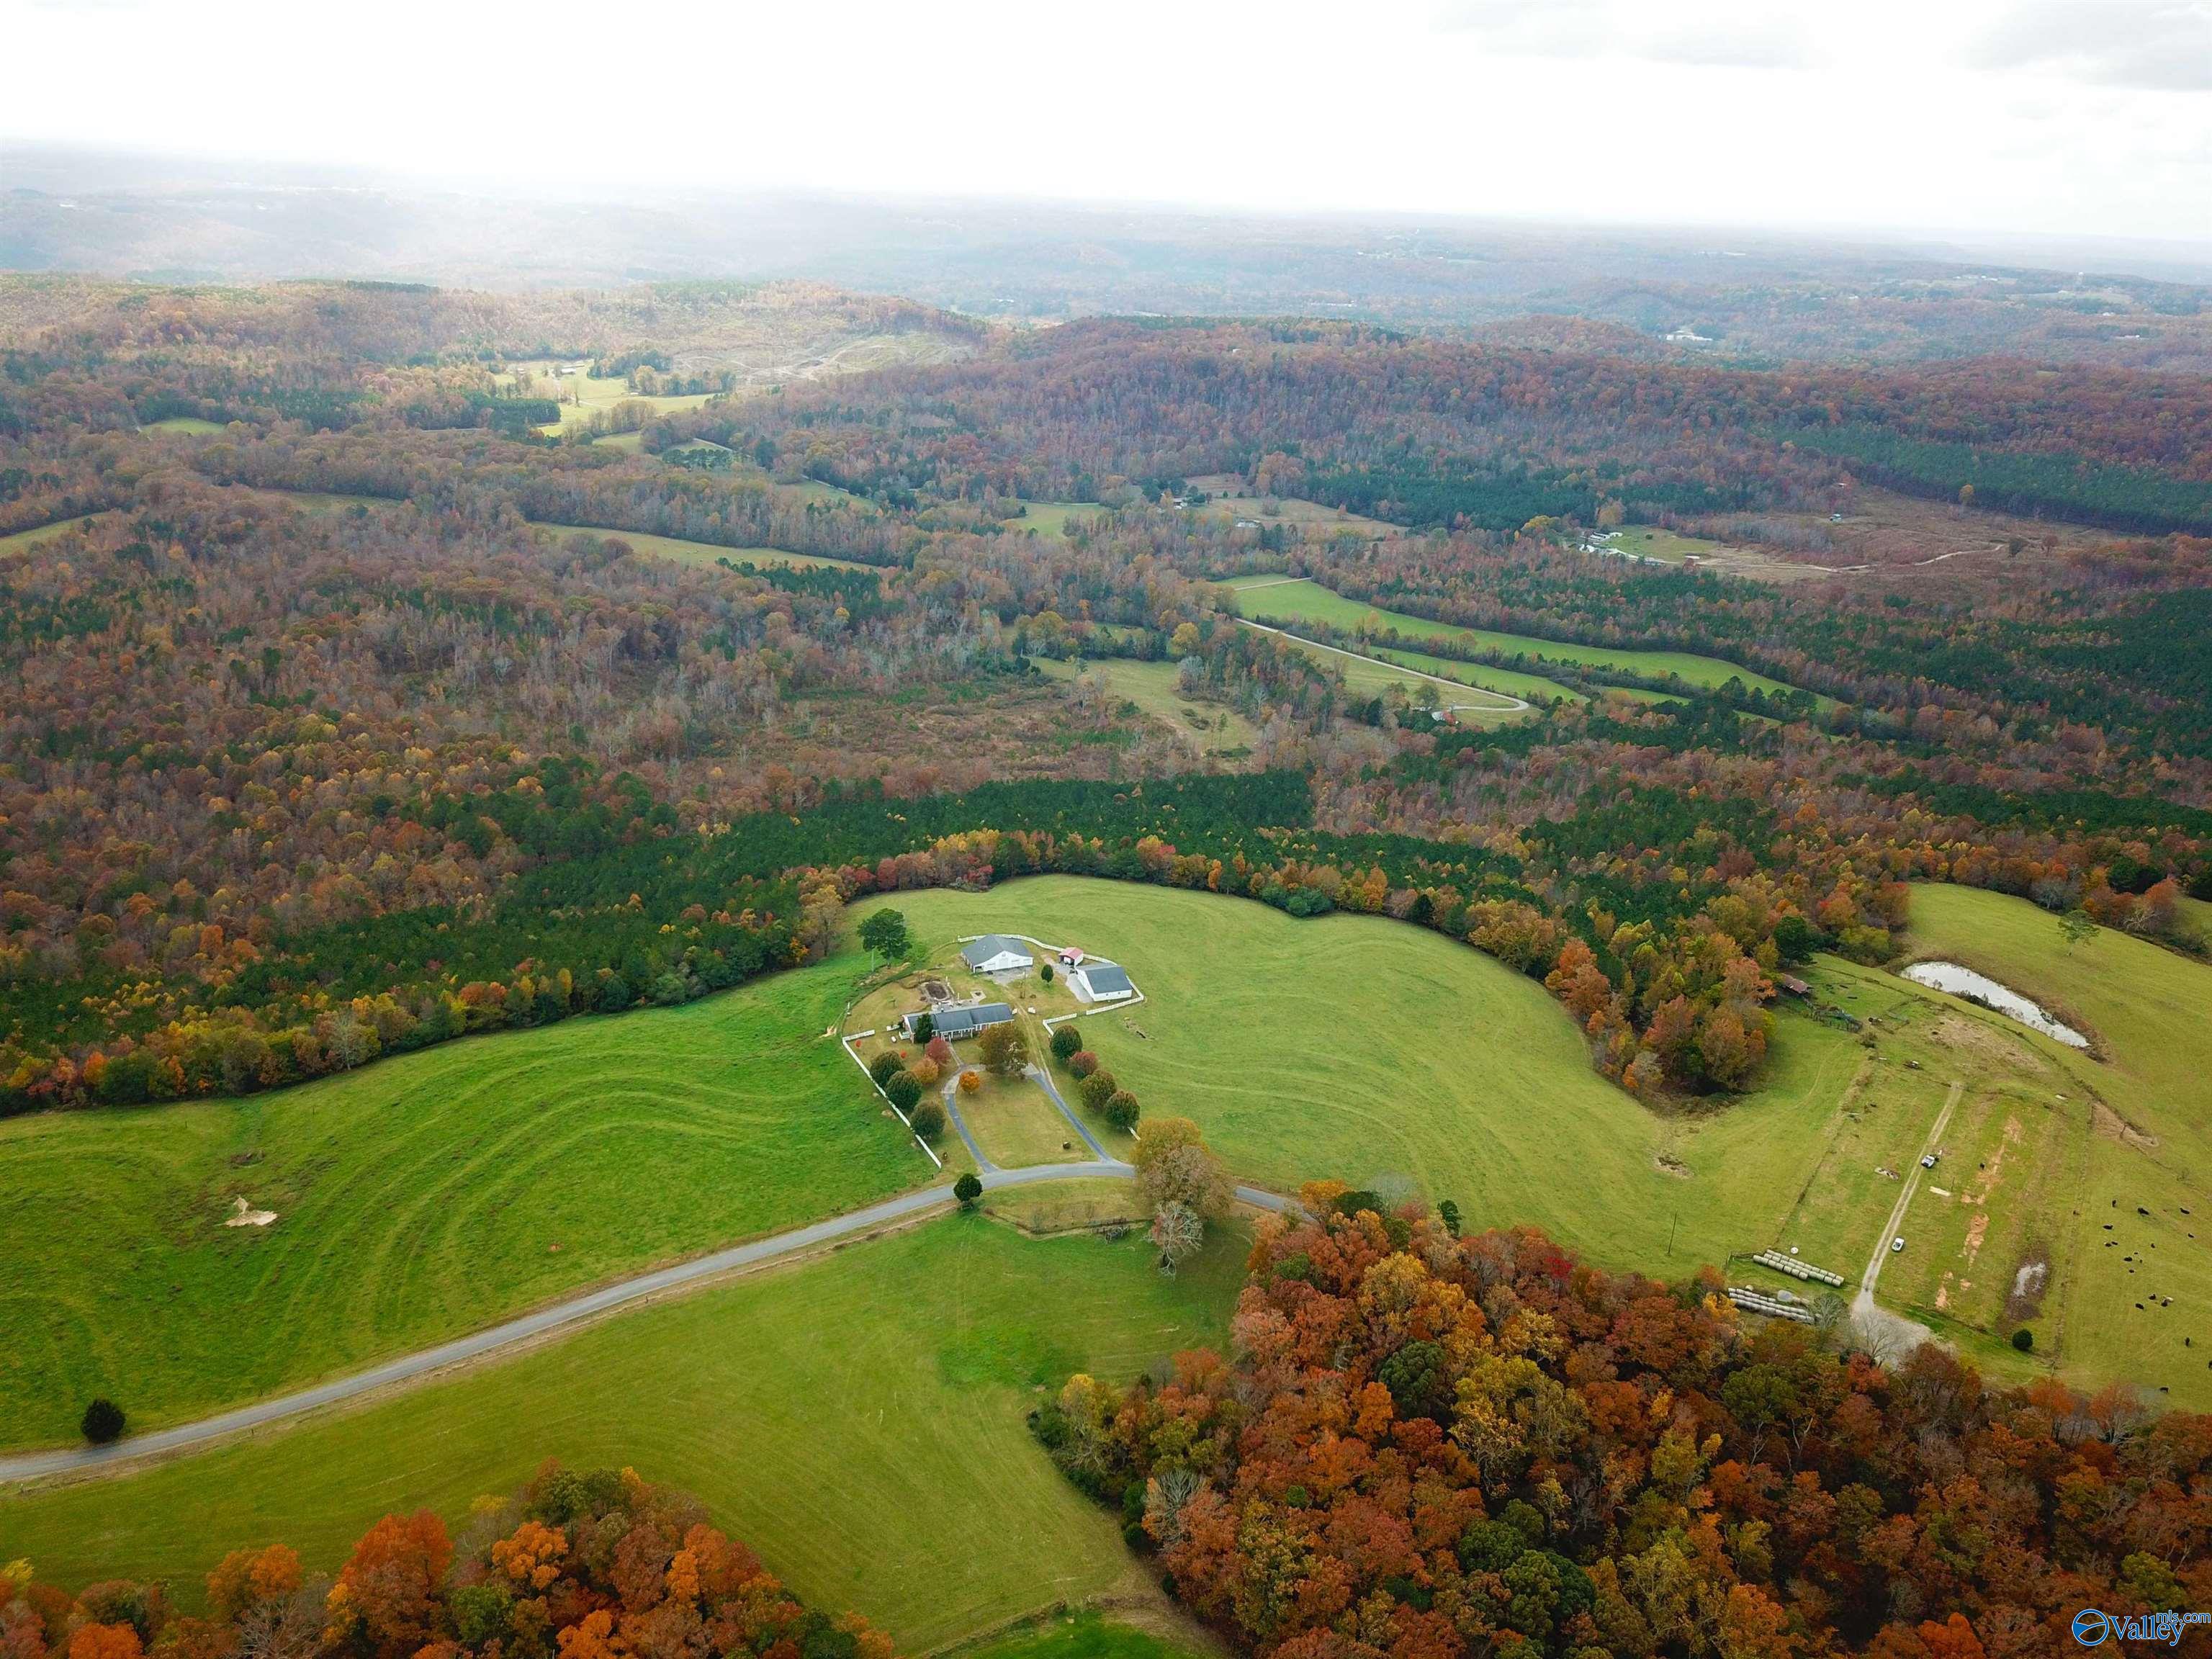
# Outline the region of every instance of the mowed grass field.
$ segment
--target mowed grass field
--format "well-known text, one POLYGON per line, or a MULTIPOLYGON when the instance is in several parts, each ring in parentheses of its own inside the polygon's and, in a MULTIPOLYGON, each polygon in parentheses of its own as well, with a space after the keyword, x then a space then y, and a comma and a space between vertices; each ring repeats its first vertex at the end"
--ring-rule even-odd
POLYGON ((1716 689, 1734 678, 1748 688, 1784 694, 1794 688, 1718 658, 1680 652, 1594 647, 1449 624, 1370 606, 1343 597, 1313 580, 1263 577, 1244 578, 1231 584, 1246 616, 1262 621, 1325 623, 1349 632, 1395 627, 1403 638, 1444 640, 1507 655, 1525 654, 1529 659, 1657 677, 1673 675, 1692 685, 1716 689))
MULTIPOLYGON (((557 384, 562 400, 560 421, 538 429, 550 436, 584 424, 592 416, 625 403, 644 404, 657 416, 697 407, 711 400, 714 394, 690 394, 670 396, 642 396, 629 389, 627 376, 601 377, 588 374, 559 377, 557 384)), ((514 366, 542 378, 551 379, 551 363, 514 366)))
POLYGON ((1094 516, 1105 511, 1098 502, 1066 501, 1032 501, 1024 503, 1022 516, 1006 520, 1006 528, 1016 533, 1032 532, 1043 538, 1065 540, 1071 516, 1094 516))
POLYGON ((108 1577, 165 1577, 186 1592, 229 1548, 287 1540, 316 1568, 331 1569, 380 1514, 433 1506, 459 1528, 474 1497, 511 1490, 547 1456, 579 1467, 623 1466, 692 1491, 801 1595, 819 1607, 860 1609, 913 1653, 986 1631, 1024 1613, 1113 1589, 1145 1593, 1112 1515, 1065 1482, 1026 1431, 1025 1413, 1075 1370, 1125 1380, 1180 1349, 1224 1343, 1249 1240, 1225 1226, 1176 1278, 1162 1277, 1141 1240, 1027 1239, 984 1216, 954 1214, 818 1259, 621 1315, 550 1346, 374 1404, 118 1478, 0 1494, 0 1552, 33 1560, 42 1579, 71 1587, 108 1577))
MULTIPOLYGON (((1671 1275, 1767 1245, 1820 1158, 1862 1052, 1845 1031, 1792 1012, 1781 1015, 1773 1072, 1758 1092, 1707 1115, 1670 1118, 1648 1109, 1592 1072, 1579 1031, 1540 986, 1438 934, 1383 919, 1335 915, 1301 922, 1255 902, 1127 884, 1050 876, 1003 884, 987 893, 911 892, 868 902, 901 909, 927 945, 1000 929, 1077 945, 1124 963, 1148 1000, 1133 1010, 1091 1012, 1079 1023, 1085 1039, 1152 1115, 1190 1115, 1242 1180, 1285 1192, 1310 1178, 1334 1176, 1366 1185, 1411 1182, 1431 1200, 1455 1199, 1472 1226, 1533 1223, 1607 1265, 1671 1275)), ((1878 1210, 1863 1223, 1869 1244, 1883 1218, 1878 1210)))
POLYGON ((2054 1250, 2072 1258, 2034 1324, 2059 1345, 2069 1370, 2165 1389, 2173 1403, 2212 1408, 2212 966, 2107 928, 2069 950, 2053 916, 2022 899, 1958 886, 1916 886, 1907 944, 1912 955, 1958 960, 2002 981, 2093 1036, 2098 1059, 2029 1032, 2019 1039, 2050 1071, 2035 1091, 2077 1125, 2079 1173, 2073 1188, 2048 1205, 2041 1231, 2054 1250))
POLYGON ((1286 633, 1280 635, 1283 642, 1306 655, 1324 668, 1340 676, 1348 694, 1368 698, 1401 690, 1416 706, 1450 707, 1456 718, 1473 724, 1487 725, 1518 717, 1526 713, 1486 684, 1492 672, 1481 665, 1445 662, 1448 673, 1414 665, 1424 653, 1380 651, 1366 655, 1286 633))
POLYGON ((865 963, 848 955, 676 1009, 577 1018, 541 1030, 466 1039, 274 1094, 132 1109, 47 1114, 0 1121, 0 1440, 15 1446, 69 1440, 88 1398, 111 1395, 141 1429, 191 1418, 474 1329, 591 1284, 860 1206, 935 1179, 936 1170, 874 1097, 834 1037, 826 1036, 865 963), (266 1228, 222 1225, 238 1196, 278 1218, 266 1228))

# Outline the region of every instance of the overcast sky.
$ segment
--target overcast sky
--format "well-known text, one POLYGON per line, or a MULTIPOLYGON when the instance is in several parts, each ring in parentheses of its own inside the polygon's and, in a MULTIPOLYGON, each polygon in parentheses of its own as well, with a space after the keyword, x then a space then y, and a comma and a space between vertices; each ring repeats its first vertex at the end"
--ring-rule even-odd
POLYGON ((354 7, 291 0, 0 0, 0 34, 11 64, 0 138, 375 168, 460 185, 522 183, 593 198, 638 185, 769 187, 1764 225, 1993 230, 2212 240, 2212 0, 1064 0, 719 1, 384 0, 354 7))

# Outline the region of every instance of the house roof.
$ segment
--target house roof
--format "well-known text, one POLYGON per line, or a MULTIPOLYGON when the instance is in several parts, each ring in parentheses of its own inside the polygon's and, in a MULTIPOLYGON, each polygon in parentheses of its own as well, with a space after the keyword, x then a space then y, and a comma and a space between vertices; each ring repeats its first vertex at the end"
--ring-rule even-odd
POLYGON ((988 934, 974 940, 963 948, 963 957, 972 966, 978 966, 1003 953, 1012 953, 1026 961, 1034 959, 1027 940, 1007 935, 988 934))
POLYGON ((1093 959, 1080 969, 1086 983, 1094 994, 1109 994, 1133 991, 1133 987, 1125 970, 1115 963, 1093 959))
POLYGON ((1013 1018, 1012 1008, 1005 1003, 988 1003, 940 1011, 933 1015, 933 1028, 938 1033, 951 1036, 963 1035, 994 1024, 1006 1023, 1013 1018))

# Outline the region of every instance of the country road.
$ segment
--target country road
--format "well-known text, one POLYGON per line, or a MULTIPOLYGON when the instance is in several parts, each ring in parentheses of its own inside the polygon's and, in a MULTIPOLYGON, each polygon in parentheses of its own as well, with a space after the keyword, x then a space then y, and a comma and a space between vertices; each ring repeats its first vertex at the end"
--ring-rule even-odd
MULTIPOLYGON (((150 1457, 191 1449, 436 1373, 520 1345, 649 1297, 692 1286, 742 1269, 762 1267, 911 1218, 955 1201, 950 1184, 905 1194, 871 1206, 620 1280, 508 1321, 353 1374, 193 1421, 133 1436, 107 1446, 74 1446, 0 1455, 0 1485, 64 1474, 119 1473, 150 1457)), ((979 1176, 986 1191, 1066 1179, 1130 1176, 1135 1171, 1126 1163, 1103 1158, 988 1171, 979 1176)), ((1279 1212, 1290 1200, 1263 1189, 1237 1186, 1238 1202, 1279 1212)))
POLYGON ((1900 1192, 1864 1271, 1850 1311, 1863 1327, 1883 1326, 1893 1334, 1913 1345, 1929 1335, 1923 1326, 1880 1308, 1874 1296, 1881 1272, 1892 1254, 1891 1243, 1899 1235, 1907 1210, 1924 1170, 1918 1158, 1940 1150, 1945 1131, 1963 1092, 1963 1081, 1954 1080, 1950 1085, 1947 1098, 1926 1139, 1921 1155, 1916 1156, 1900 1192), (1918 1336, 1910 1336, 1899 1327, 1907 1327, 1918 1336))
POLYGON ((1498 701, 1483 703, 1454 703, 1446 705, 1447 712, 1457 709, 1498 713, 1528 711, 1533 705, 1516 696, 1428 673, 1366 654, 1322 643, 1278 628, 1240 617, 1237 619, 1242 626, 1294 641, 1310 648, 1368 663, 1460 692, 1474 692, 1498 701))

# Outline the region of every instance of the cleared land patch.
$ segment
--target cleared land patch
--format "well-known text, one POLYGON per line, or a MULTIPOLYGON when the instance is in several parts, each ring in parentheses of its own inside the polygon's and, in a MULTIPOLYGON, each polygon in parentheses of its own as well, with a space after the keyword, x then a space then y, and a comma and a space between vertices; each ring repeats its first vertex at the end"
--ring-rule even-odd
POLYGON ((451 1043, 272 1095, 19 1118, 0 1123, 0 1257, 21 1266, 0 1282, 0 1419, 15 1445, 64 1442, 94 1393, 115 1396, 142 1428, 181 1419, 432 1343, 604 1279, 860 1206, 935 1179, 936 1171, 886 1115, 828 1030, 861 965, 850 955, 676 1009, 573 1019, 549 1028, 451 1043), (279 1218, 264 1228, 223 1225, 240 1196, 279 1218))
POLYGON ((1070 517, 1096 515, 1105 511, 1100 503, 1077 501, 1025 501, 1022 515, 1005 521, 1006 529, 1018 533, 1031 531, 1042 537, 1066 539, 1070 517))
MULTIPOLYGON (((1402 638, 1449 641, 1475 649, 1545 662, 1659 678, 1674 676, 1692 685, 1715 690, 1732 679, 1772 695, 1788 695, 1792 687, 1720 659, 1688 653, 1589 646, 1454 625, 1374 607, 1342 597, 1316 581, 1256 576, 1231 582, 1243 612, 1257 620, 1324 623, 1350 633, 1395 629, 1402 638)), ((1822 707, 1832 706, 1833 699, 1821 699, 1822 707)))
POLYGON ((821 555, 800 554, 768 547, 735 548, 632 531, 544 523, 541 527, 552 530, 569 539, 583 536, 623 540, 639 552, 687 564, 716 568, 723 559, 736 564, 866 570, 874 568, 859 562, 821 555))
POLYGON ((1066 683, 1091 679, 1102 686, 1105 695, 1126 703, 1170 730, 1200 754, 1237 760, 1249 755, 1259 735, 1249 718, 1222 702, 1183 696, 1180 687, 1178 669, 1174 663, 1111 659, 1066 662, 1047 658, 1030 658, 1030 662, 1046 677, 1066 683))
POLYGON ((30 550, 60 537, 73 527, 88 524, 106 514, 94 514, 58 521, 5 535, 0 535, 0 559, 30 550))
POLYGON ((858 1607, 915 1652, 1119 1585, 1129 1567, 1115 1517, 1074 1491, 1032 1442, 1023 1419, 1040 1397, 1076 1369, 1120 1378, 1185 1347, 1221 1344, 1243 1270, 1245 1241, 1227 1227, 1176 1279, 1163 1278, 1141 1240, 1028 1239, 983 1216, 950 1216, 809 1262, 629 1313, 547 1346, 370 1406, 118 1478, 0 1495, 0 1536, 52 1583, 161 1576, 186 1589, 230 1548, 288 1539, 314 1568, 331 1569, 378 1515, 430 1505, 459 1526, 475 1496, 512 1489, 548 1455, 577 1467, 626 1466, 692 1490, 799 1595, 819 1605, 858 1607))

